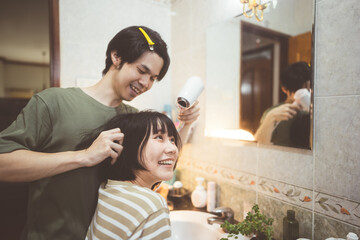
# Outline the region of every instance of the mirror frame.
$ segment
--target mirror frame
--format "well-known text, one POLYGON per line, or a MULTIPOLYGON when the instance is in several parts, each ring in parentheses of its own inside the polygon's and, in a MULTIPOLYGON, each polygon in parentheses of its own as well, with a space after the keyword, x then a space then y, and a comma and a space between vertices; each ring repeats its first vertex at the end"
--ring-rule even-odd
POLYGON ((50 43, 50 87, 60 87, 60 49, 59 26, 59 0, 49 0, 49 17, 50 25, 49 23, 50 43))

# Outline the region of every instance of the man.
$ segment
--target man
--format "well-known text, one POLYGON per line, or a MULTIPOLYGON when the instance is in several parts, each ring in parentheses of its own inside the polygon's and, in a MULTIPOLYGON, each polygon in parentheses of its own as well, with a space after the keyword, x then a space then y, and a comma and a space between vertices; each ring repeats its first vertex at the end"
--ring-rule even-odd
POLYGON ((272 144, 296 147, 300 144, 302 148, 305 146, 309 147, 310 120, 309 113, 301 111, 300 105, 294 104, 293 105, 295 92, 299 89, 304 88, 310 89, 310 68, 306 62, 298 62, 288 66, 281 75, 281 89, 287 96, 285 101, 266 110, 263 114, 260 125, 255 134, 255 138, 259 143, 268 144, 272 144), (307 129, 299 129, 294 126, 305 126, 307 129), (306 140, 301 140, 303 143, 298 143, 300 138, 306 140))
MULTIPOLYGON (((98 188, 100 183, 97 177, 97 165, 109 156, 114 162, 122 150, 123 135, 120 129, 114 129, 102 132, 89 148, 75 152, 75 147, 80 141, 83 133, 96 128, 117 114, 122 113, 137 112, 138 110, 122 102, 130 101, 150 89, 155 81, 159 81, 166 75, 170 62, 166 44, 158 33, 146 27, 132 26, 122 30, 109 42, 106 54, 106 64, 102 78, 96 85, 86 88, 51 88, 37 94, 32 98, 11 126, 0 133, 0 181, 15 182, 30 182, 29 193, 29 199, 26 228, 23 235, 23 239, 84 239, 96 205, 98 188)), ((199 115, 199 108, 195 106, 180 113, 178 118, 186 124, 179 134, 183 139, 191 124, 199 115)))

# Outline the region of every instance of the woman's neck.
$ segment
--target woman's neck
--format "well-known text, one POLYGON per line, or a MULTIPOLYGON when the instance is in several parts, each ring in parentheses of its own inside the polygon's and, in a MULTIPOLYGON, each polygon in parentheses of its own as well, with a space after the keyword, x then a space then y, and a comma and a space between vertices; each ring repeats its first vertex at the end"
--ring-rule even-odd
POLYGON ((136 185, 147 188, 151 189, 151 187, 156 183, 149 184, 149 182, 148 181, 144 181, 144 180, 138 177, 136 179, 131 181, 126 181, 136 185))

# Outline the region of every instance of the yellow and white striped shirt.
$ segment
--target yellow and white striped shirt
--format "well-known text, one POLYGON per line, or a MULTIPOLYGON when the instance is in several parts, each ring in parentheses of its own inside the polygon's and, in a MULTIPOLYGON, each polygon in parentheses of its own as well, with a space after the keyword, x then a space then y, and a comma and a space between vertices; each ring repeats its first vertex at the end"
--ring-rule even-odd
POLYGON ((100 187, 97 207, 88 231, 86 240, 107 239, 128 239, 134 240, 139 239, 143 240, 152 239, 171 239, 171 231, 169 215, 169 210, 167 206, 166 201, 161 195, 149 189, 130 183, 126 182, 109 180, 105 187, 100 187))

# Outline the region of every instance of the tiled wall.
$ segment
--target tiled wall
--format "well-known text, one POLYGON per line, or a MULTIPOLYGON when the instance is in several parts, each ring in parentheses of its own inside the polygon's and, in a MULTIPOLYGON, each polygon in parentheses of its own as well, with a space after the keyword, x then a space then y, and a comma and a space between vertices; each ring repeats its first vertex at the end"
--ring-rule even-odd
MULTIPOLYGON (((236 212, 236 218, 241 220, 253 203, 258 202, 262 210, 274 218, 275 238, 282 239, 281 222, 288 209, 294 209, 300 224, 300 236, 315 239, 324 239, 328 237, 344 237, 350 230, 360 235, 360 149, 360 108, 360 83, 359 79, 360 45, 359 5, 356 0, 350 0, 339 2, 335 0, 317 0, 316 30, 315 92, 314 107, 315 114, 314 151, 277 147, 259 146, 255 144, 235 141, 204 138, 206 111, 205 113, 205 92, 200 98, 201 115, 189 144, 184 147, 180 167, 181 178, 188 188, 193 188, 195 176, 203 176, 218 183, 218 205, 231 206, 236 212)), ((197 75, 206 81, 206 60, 205 35, 207 27, 230 18, 239 14, 241 7, 238 0, 106 0, 101 2, 94 0, 60 0, 61 80, 62 87, 77 86, 77 79, 100 80, 104 63, 106 46, 111 37, 121 29, 130 25, 145 25, 156 29, 169 44, 172 58, 171 70, 160 84, 153 87, 150 95, 142 97, 131 103, 142 108, 154 108, 161 110, 163 104, 171 101, 189 76, 197 75)))
MULTIPOLYGON (((200 97, 201 115, 189 144, 184 147, 179 167, 181 179, 190 190, 195 186, 195 176, 201 176, 218 183, 218 205, 230 206, 235 210, 237 219, 241 220, 244 214, 253 203, 258 202, 264 212, 275 219, 274 226, 276 239, 282 239, 282 219, 286 214, 286 209, 294 209, 300 224, 300 236, 314 239, 324 239, 328 237, 345 237, 350 230, 360 235, 360 95, 359 65, 360 59, 360 46, 358 42, 360 38, 359 12, 360 8, 356 0, 343 1, 341 5, 335 0, 316 0, 316 23, 315 32, 316 40, 314 119, 314 151, 277 147, 259 146, 253 143, 204 138, 206 112, 204 94, 200 97)), ((241 11, 239 1, 235 0, 172 0, 172 12, 177 13, 172 18, 172 82, 174 95, 189 76, 197 75, 206 81, 206 64, 205 33, 208 26, 235 16, 241 11)))

